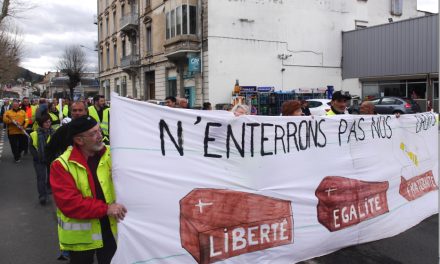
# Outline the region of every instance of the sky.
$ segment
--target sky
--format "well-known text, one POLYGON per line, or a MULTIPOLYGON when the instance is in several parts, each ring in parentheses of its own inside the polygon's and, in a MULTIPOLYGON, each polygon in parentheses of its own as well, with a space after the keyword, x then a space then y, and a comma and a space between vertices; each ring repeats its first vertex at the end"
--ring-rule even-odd
MULTIPOLYGON (((54 71, 58 68, 56 66, 65 48, 70 45, 82 45, 86 47, 82 49, 86 52, 88 71, 97 71, 98 60, 97 53, 94 49, 95 41, 97 41, 97 26, 92 22, 97 11, 97 0, 26 0, 36 5, 33 9, 22 14, 20 18, 14 20, 21 30, 24 43, 24 52, 21 66, 37 73, 42 74, 48 71, 54 71)), ((418 0, 418 10, 438 13, 438 0, 418 0)))
POLYGON ((97 0, 26 0, 33 4, 34 8, 21 14, 19 19, 14 19, 14 23, 17 24, 22 34, 24 45, 24 52, 21 66, 39 74, 43 74, 49 71, 56 71, 59 59, 67 46, 72 45, 82 45, 87 48, 82 48, 86 55, 86 64, 89 71, 97 71, 98 59, 97 52, 94 51, 97 38, 97 27, 94 23, 94 17, 97 13, 97 0))

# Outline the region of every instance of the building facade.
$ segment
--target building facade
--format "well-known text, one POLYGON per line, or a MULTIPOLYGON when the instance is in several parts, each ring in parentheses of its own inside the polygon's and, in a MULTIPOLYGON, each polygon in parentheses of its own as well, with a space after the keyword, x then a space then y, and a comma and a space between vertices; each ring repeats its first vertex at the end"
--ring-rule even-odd
POLYGON ((219 0, 98 0, 98 17, 99 51, 101 92, 108 98, 111 91, 143 100, 162 99, 169 95, 188 98, 191 106, 199 106, 207 100, 214 104, 229 103, 235 82, 239 80, 240 85, 275 87, 275 90, 323 90, 328 86, 349 91, 354 94, 361 95, 361 84, 358 79, 342 79, 342 32, 425 15, 417 10, 417 0, 319 0, 305 1, 259 0, 255 1, 219 0))
POLYGON ((437 111, 439 106, 438 74, 439 34, 439 24, 438 15, 431 15, 401 21, 343 33, 343 70, 342 75, 344 80, 354 78, 359 80, 362 86, 362 98, 385 96, 407 97, 417 101, 423 110, 429 110, 433 108, 437 111))

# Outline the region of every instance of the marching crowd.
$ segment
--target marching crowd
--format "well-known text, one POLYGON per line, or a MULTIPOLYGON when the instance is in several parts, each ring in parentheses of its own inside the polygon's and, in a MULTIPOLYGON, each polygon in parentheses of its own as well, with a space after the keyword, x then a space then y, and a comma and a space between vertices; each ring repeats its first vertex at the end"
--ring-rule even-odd
MULTIPOLYGON (((15 162, 19 163, 23 154, 31 153, 37 180, 39 203, 44 206, 48 200, 48 196, 52 194, 57 210, 59 244, 62 254, 59 259, 70 259, 70 263, 86 264, 93 263, 95 255, 99 263, 110 263, 116 249, 117 221, 123 220, 127 211, 124 205, 115 202, 116 200, 111 172, 111 163, 109 141, 110 108, 106 104, 104 96, 96 96, 91 105, 85 101, 71 102, 65 98, 61 106, 56 99, 52 100, 40 99, 31 101, 26 97, 21 100, 6 100, 1 109, 0 115, 5 126, 15 162)), ((306 101, 290 100, 283 103, 281 110, 282 116, 292 116, 311 115, 306 101)), ((346 114, 346 104, 350 97, 339 92, 334 92, 328 116, 346 114)), ((188 108, 187 99, 178 99, 170 96, 165 99, 165 106, 179 108, 188 108)), ((230 111, 236 116, 251 114, 248 105, 237 104, 230 111)), ((365 101, 360 108, 362 114, 374 114, 374 105, 365 101)), ((205 102, 202 110, 213 110, 210 102, 205 102)))
POLYGON ((91 106, 85 101, 75 101, 63 100, 62 106, 58 104, 58 100, 47 100, 43 98, 32 102, 26 97, 21 100, 5 100, 1 110, 1 117, 6 129, 15 163, 20 163, 22 155, 26 155, 28 151, 32 154, 34 167, 37 177, 37 187, 40 204, 44 206, 48 200, 48 196, 52 193, 56 206, 58 236, 60 248, 62 252, 60 259, 70 259, 70 263, 74 264, 93 263, 96 254, 99 263, 110 263, 116 249, 116 222, 123 219, 127 211, 124 205, 115 202, 115 195, 111 175, 111 164, 109 144, 109 127, 110 113, 103 96, 96 96, 91 106))

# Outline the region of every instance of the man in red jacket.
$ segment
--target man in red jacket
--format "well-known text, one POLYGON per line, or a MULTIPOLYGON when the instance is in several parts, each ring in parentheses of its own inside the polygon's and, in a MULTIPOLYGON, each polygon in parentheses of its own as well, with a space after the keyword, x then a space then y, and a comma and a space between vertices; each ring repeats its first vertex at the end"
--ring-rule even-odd
POLYGON ((73 146, 68 148, 60 157, 53 162, 50 172, 50 179, 53 195, 57 206, 58 232, 61 250, 70 250, 70 264, 92 264, 95 254, 99 264, 109 264, 116 250, 115 237, 117 233, 116 226, 116 221, 123 220, 127 211, 124 205, 115 202, 116 198, 114 192, 111 176, 111 170, 110 149, 102 143, 103 137, 98 123, 92 118, 88 116, 82 116, 72 121, 69 126, 69 137, 72 138, 73 146))

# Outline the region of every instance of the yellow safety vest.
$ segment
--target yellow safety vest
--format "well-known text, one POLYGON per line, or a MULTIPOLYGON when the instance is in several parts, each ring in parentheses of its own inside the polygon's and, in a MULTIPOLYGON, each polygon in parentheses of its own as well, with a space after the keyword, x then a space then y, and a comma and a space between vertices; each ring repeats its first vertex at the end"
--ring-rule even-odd
POLYGON ((103 120, 99 120, 99 116, 95 107, 93 106, 91 106, 87 109, 89 109, 89 116, 93 117, 100 125, 101 128, 105 137, 109 137, 109 120, 110 108, 108 108, 104 109, 103 114, 103 120))
MULTIPOLYGON (((32 140, 32 144, 37 151, 38 151, 38 132, 36 131, 34 131, 30 133, 30 137, 32 140)), ((51 137, 49 136, 46 141, 47 144, 49 142, 51 137)))
POLYGON ((64 105, 63 107, 63 111, 62 112, 64 117, 68 117, 69 106, 68 105, 64 105))
POLYGON ((56 121, 59 121, 59 116, 58 116, 52 112, 49 112, 49 113, 52 123, 51 127, 55 130, 59 128, 60 126, 60 124, 52 124, 56 121))
MULTIPOLYGON (((61 250, 78 251, 82 251, 103 248, 103 243, 100 223, 99 219, 77 219, 66 217, 57 207, 58 231, 59 241, 61 250)), ((66 171, 70 173, 82 195, 84 198, 93 197, 90 187, 86 168, 82 165, 75 161, 69 160, 73 148, 70 146, 58 159, 66 171)), ((111 175, 111 168, 110 147, 106 145, 106 151, 100 159, 97 170, 97 176, 100 183, 107 204, 112 204, 115 200, 114 188, 111 175)), ((116 240, 117 236, 117 223, 114 217, 109 217, 111 230, 116 240)))
POLYGON ((331 108, 326 114, 326 116, 332 116, 336 115, 336 114, 331 108))

